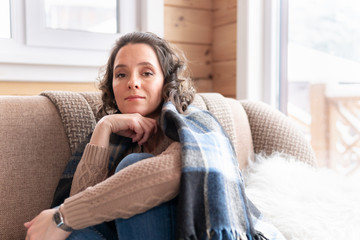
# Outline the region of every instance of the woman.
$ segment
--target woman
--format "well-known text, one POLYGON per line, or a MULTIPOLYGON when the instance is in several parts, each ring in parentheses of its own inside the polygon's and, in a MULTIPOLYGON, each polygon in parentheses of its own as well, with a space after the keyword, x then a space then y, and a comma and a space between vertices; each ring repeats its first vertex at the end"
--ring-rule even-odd
POLYGON ((98 122, 87 145, 74 177, 71 190, 71 195, 59 209, 45 210, 30 222, 24 223, 27 230, 27 239, 80 239, 97 239, 98 234, 103 235, 98 239, 117 239, 117 234, 121 234, 122 240, 128 234, 129 239, 137 239, 133 234, 137 234, 138 239, 145 239, 140 235, 145 234, 147 239, 151 239, 150 233, 154 233, 153 239, 174 239, 175 214, 174 207, 176 199, 171 201, 177 194, 180 180, 180 145, 166 137, 158 126, 158 121, 162 103, 166 101, 172 101, 179 112, 183 112, 192 101, 195 93, 190 80, 186 75, 186 65, 169 45, 166 41, 150 33, 131 33, 120 38, 113 49, 108 61, 105 73, 100 85, 103 103, 101 111, 105 113, 111 112, 98 122), (113 174, 113 170, 107 171, 110 138, 114 134, 128 138, 134 143, 127 149, 125 154, 130 154, 120 162, 113 176, 104 181, 108 176, 113 174), (143 186, 129 197, 116 194, 122 191, 126 182, 129 189, 137 186, 136 181, 147 183, 147 179, 154 182, 143 186), (134 232, 128 226, 134 226, 136 221, 146 221, 147 215, 151 216, 147 222, 154 225, 147 229, 139 228, 134 232), (145 170, 135 171, 137 161, 161 154, 158 160, 145 162, 145 170), (167 202, 146 213, 127 220, 118 219, 115 223, 117 231, 111 224, 101 222, 122 218, 127 218, 141 212, 147 211, 163 202, 167 202), (88 203, 94 199, 90 194, 101 197, 96 209, 88 203), (63 218, 64 223, 61 227, 56 227, 53 220, 54 216, 63 218), (178 157, 169 159, 165 156, 170 153, 175 153, 178 157), (117 207, 106 205, 110 202, 118 206, 115 215, 113 209, 117 207), (120 170, 132 164, 131 169, 120 170), (164 226, 158 222, 164 218, 164 226), (133 179, 133 184, 128 178, 129 174, 133 179), (170 215, 170 221, 163 216, 170 215), (157 170, 149 169, 156 165, 157 170), (83 230, 68 231, 75 228, 83 230), (157 234, 165 232, 160 238, 157 234), (144 200, 144 196, 153 199, 144 200), (110 200, 105 201, 106 194, 110 200), (96 185, 94 188, 85 188, 96 185), (133 155, 129 153, 142 153, 133 155))
MULTIPOLYGON (((100 88, 103 93, 101 111, 107 113, 97 124, 77 166, 71 187, 71 194, 58 209, 46 210, 24 225, 27 229, 27 239, 173 239, 263 239, 263 235, 254 229, 253 218, 256 225, 263 227, 259 212, 246 198, 242 179, 233 145, 221 125, 210 113, 191 106, 195 93, 190 80, 184 75, 186 68, 184 63, 170 47, 166 41, 150 33, 132 33, 124 36, 117 42, 108 61, 106 72, 100 88)), ((278 234, 270 228, 266 227, 275 239, 278 234)))

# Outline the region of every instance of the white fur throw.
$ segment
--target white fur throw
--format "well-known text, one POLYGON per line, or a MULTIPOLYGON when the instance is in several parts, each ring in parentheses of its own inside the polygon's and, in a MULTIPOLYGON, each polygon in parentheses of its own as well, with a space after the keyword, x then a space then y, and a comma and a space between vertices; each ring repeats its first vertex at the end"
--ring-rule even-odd
POLYGON ((318 240, 320 239, 333 240, 360 240, 360 178, 356 179, 342 176, 331 170, 327 169, 314 168, 306 164, 282 155, 278 154, 270 157, 257 156, 255 163, 251 163, 244 173, 246 185, 246 193, 249 199, 257 206, 264 216, 265 220, 276 226, 284 235, 287 240, 318 240))

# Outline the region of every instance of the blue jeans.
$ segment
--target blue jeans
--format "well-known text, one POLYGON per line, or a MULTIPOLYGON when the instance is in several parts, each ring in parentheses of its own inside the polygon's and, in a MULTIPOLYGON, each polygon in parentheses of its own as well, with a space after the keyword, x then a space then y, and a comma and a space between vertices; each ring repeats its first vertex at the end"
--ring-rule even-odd
MULTIPOLYGON (((128 240, 146 239, 151 240, 166 240, 175 239, 176 225, 176 212, 177 198, 155 207, 141 214, 136 215, 128 219, 117 219, 112 222, 106 222, 79 230, 75 230, 67 239, 70 240, 83 239, 102 240, 106 239, 111 240, 115 239, 128 240)), ((146 153, 137 153, 135 154, 130 154, 121 161, 117 167, 115 173, 126 167, 134 163, 153 156, 153 155, 146 153)))

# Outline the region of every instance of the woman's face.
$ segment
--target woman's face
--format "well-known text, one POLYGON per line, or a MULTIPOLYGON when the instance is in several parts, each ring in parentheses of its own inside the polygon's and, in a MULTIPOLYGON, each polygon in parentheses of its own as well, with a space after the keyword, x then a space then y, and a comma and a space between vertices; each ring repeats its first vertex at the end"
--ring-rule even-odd
POLYGON ((138 113, 144 116, 148 116, 155 112, 162 102, 162 93, 164 82, 164 76, 159 61, 155 52, 149 45, 140 43, 138 44, 129 44, 122 47, 118 52, 114 61, 113 78, 113 89, 116 102, 121 113, 138 113))

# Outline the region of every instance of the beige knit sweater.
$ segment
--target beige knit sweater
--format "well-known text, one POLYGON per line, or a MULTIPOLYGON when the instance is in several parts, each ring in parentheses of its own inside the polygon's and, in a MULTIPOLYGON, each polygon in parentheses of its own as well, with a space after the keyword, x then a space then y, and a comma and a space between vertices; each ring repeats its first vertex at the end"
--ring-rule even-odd
MULTIPOLYGON (((107 169, 109 154, 108 149, 93 145, 88 144, 85 149, 84 153, 75 173, 70 197, 61 205, 60 210, 63 215, 66 224, 75 229, 79 229, 97 224, 102 222, 120 218, 128 218, 136 214, 144 212, 162 203, 170 200, 176 196, 179 192, 181 169, 181 147, 179 142, 172 142, 166 136, 159 146, 151 152, 157 157, 145 159, 129 166, 109 178, 107 169)), ((232 113, 228 118, 227 115, 217 117, 223 125, 228 124, 233 136, 232 139, 237 155, 240 168, 244 167, 249 157, 253 157, 251 135, 246 115, 240 104, 234 100, 228 102, 232 113)))
MULTIPOLYGON (((165 151, 155 157, 146 159, 125 168, 107 179, 108 174, 107 167, 109 155, 108 149, 90 144, 86 146, 83 156, 75 173, 70 197, 61 205, 60 210, 64 217, 65 223, 75 229, 79 229, 106 221, 121 218, 128 218, 134 215, 148 210, 162 203, 170 200, 178 194, 180 182, 181 164, 181 145, 177 142, 173 142, 165 151)), ((155 153, 166 146, 169 141, 164 141, 160 146, 151 153, 155 153)))

